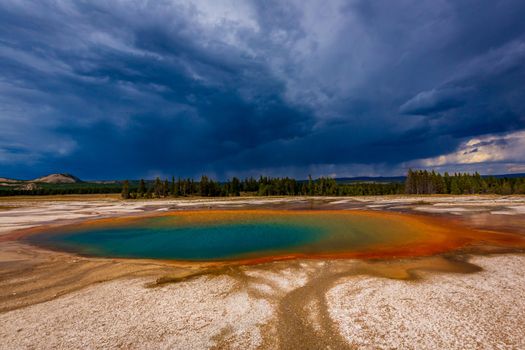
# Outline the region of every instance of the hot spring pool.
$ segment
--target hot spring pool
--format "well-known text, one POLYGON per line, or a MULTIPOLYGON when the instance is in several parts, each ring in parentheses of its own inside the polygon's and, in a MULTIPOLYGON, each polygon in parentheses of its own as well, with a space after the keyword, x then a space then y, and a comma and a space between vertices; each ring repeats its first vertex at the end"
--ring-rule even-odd
POLYGON ((200 261, 215 261, 294 256, 317 257, 333 256, 362 257, 377 257, 423 255, 440 252, 468 242, 469 238, 452 228, 435 224, 422 219, 405 215, 359 211, 291 211, 246 210, 242 211, 182 211, 163 216, 108 219, 67 226, 28 236, 24 239, 34 245, 91 256, 123 258, 137 258, 200 261))

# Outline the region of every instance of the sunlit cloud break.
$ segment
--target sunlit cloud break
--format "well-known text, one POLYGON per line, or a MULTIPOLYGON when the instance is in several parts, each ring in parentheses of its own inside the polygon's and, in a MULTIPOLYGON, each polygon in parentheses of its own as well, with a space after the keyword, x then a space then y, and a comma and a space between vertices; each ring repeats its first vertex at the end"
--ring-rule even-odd
POLYGON ((488 135, 471 139, 461 144, 456 151, 446 154, 413 162, 412 166, 418 166, 432 168, 440 168, 460 166, 465 165, 477 165, 481 164, 494 166, 500 164, 500 171, 515 172, 525 171, 525 152, 525 131, 519 131, 500 135, 488 135))

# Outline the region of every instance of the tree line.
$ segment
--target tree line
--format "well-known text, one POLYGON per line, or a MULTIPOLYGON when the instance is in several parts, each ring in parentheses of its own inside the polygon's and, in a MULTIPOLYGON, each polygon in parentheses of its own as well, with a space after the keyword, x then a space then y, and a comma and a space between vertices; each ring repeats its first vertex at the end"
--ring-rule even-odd
POLYGON ((157 178, 152 182, 147 182, 142 179, 135 185, 125 180, 122 189, 122 197, 126 199, 149 198, 184 197, 190 196, 221 197, 246 195, 261 196, 296 196, 300 195, 311 196, 347 196, 401 194, 405 191, 403 183, 339 183, 333 178, 322 177, 314 180, 309 175, 308 180, 298 180, 287 177, 266 177, 262 176, 257 179, 251 177, 242 180, 234 177, 225 182, 218 182, 206 176, 202 176, 199 182, 189 178, 184 179, 171 177, 171 180, 157 178))
POLYGON ((39 184, 38 188, 30 190, 23 189, 12 186, 0 186, 0 196, 25 195, 53 195, 78 194, 121 193, 122 197, 126 199, 181 197, 197 196, 210 197, 222 197, 248 195, 255 196, 336 196, 386 195, 401 194, 499 194, 503 195, 514 194, 525 194, 525 178, 481 176, 478 172, 471 174, 467 173, 441 174, 434 171, 420 170, 409 170, 405 182, 359 182, 341 183, 332 178, 324 177, 313 179, 310 175, 307 180, 298 180, 287 177, 265 177, 241 179, 234 177, 224 182, 216 181, 206 176, 202 176, 198 181, 191 178, 179 178, 163 179, 157 178, 153 181, 126 181, 108 184, 90 183, 66 184, 39 184))
POLYGON ((514 178, 504 177, 503 178, 491 176, 483 177, 477 172, 473 174, 465 173, 455 173, 451 175, 446 172, 442 175, 434 171, 420 170, 414 170, 410 169, 405 180, 405 194, 451 194, 455 195, 464 194, 498 194, 502 195, 519 194, 525 194, 525 178, 521 177, 514 178))

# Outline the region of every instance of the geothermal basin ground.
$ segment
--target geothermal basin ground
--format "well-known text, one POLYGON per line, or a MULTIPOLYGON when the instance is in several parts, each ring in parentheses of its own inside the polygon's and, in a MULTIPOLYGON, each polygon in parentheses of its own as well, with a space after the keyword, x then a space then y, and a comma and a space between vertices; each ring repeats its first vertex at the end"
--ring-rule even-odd
POLYGON ((380 197, 191 199, 122 201, 114 197, 90 196, 0 198, 0 349, 97 348, 156 349, 346 349, 361 348, 378 349, 516 349, 525 348, 525 253, 525 196, 390 196, 380 197), (96 256, 34 244, 29 238, 42 232, 98 223, 187 215, 191 212, 237 213, 250 212, 335 215, 342 212, 391 217, 411 223, 437 224, 447 228, 447 240, 456 242, 436 250, 411 250, 412 254, 402 254, 403 248, 380 256, 343 254, 269 254, 250 259, 202 261, 96 256), (470 240, 459 240, 466 232, 470 240))

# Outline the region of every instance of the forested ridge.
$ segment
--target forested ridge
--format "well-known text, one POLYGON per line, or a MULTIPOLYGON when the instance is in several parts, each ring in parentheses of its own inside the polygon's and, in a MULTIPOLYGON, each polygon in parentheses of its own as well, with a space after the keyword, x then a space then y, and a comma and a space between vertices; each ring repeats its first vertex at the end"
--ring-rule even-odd
POLYGON ((404 192, 404 183, 371 183, 339 184, 335 179, 322 177, 318 179, 298 180, 286 177, 284 178, 260 177, 256 179, 252 177, 241 180, 235 177, 225 182, 218 182, 211 179, 206 176, 202 176, 199 182, 190 178, 182 179, 162 180, 158 178, 148 185, 145 180, 140 180, 137 186, 132 186, 129 181, 124 181, 122 193, 123 198, 161 198, 171 196, 175 197, 196 196, 212 197, 250 195, 257 196, 295 196, 299 195, 312 196, 348 196, 367 195, 400 194, 404 192))
POLYGON ((191 179, 167 179, 163 181, 159 178, 149 185, 142 179, 137 187, 131 187, 128 181, 124 183, 122 194, 124 198, 153 198, 189 196, 199 196, 210 197, 247 195, 264 196, 295 196, 299 195, 308 196, 351 196, 374 195, 413 194, 500 194, 504 195, 513 194, 525 194, 525 177, 483 177, 479 174, 457 173, 451 175, 446 172, 442 175, 434 171, 420 170, 409 170, 405 182, 376 183, 372 182, 338 183, 336 179, 323 177, 314 180, 310 177, 306 180, 299 181, 288 177, 282 178, 260 177, 259 179, 249 178, 242 180, 235 177, 228 181, 221 183, 204 176, 198 182, 191 179))
POLYGON ((375 195, 416 194, 499 194, 503 195, 514 194, 525 194, 525 177, 505 177, 483 176, 477 173, 471 174, 467 173, 441 174, 434 171, 420 170, 409 170, 405 181, 378 182, 370 181, 357 181, 353 182, 346 179, 339 181, 333 178, 323 177, 316 179, 297 180, 289 177, 265 177, 240 179, 235 177, 223 182, 216 181, 206 176, 202 176, 199 180, 188 178, 154 179, 156 180, 123 181, 111 183, 93 183, 87 182, 68 184, 37 184, 29 189, 12 186, 0 186, 0 196, 19 195, 52 195, 77 194, 120 193, 124 199, 182 197, 198 196, 207 197, 253 196, 352 196, 375 195))
POLYGON ((525 178, 521 177, 508 177, 482 176, 477 172, 473 174, 465 173, 458 173, 450 174, 446 172, 442 175, 434 171, 420 170, 409 170, 405 182, 405 194, 451 194, 455 195, 464 194, 499 194, 503 195, 516 194, 525 194, 525 178))

